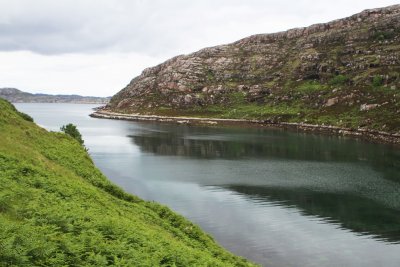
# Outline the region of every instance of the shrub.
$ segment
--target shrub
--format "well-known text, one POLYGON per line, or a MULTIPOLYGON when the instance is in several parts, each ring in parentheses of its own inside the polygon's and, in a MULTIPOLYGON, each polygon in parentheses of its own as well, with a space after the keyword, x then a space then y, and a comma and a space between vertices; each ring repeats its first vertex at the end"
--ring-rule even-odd
POLYGON ((70 136, 76 140, 82 145, 84 144, 84 142, 80 133, 76 126, 71 123, 64 125, 59 129, 63 132, 70 136))
POLYGON ((2 99, 4 102, 2 103, 7 103, 8 107, 9 108, 17 114, 22 118, 27 121, 34 122, 34 119, 32 117, 25 113, 18 111, 14 105, 10 102, 8 100, 2 99))
POLYGON ((390 31, 379 31, 374 34, 374 39, 378 41, 381 41, 390 39, 394 38, 396 34, 394 33, 396 32, 390 31))
POLYGON ((342 85, 349 81, 349 78, 347 76, 339 74, 340 75, 338 75, 334 77, 329 81, 329 85, 342 85))
POLYGON ((383 83, 383 77, 379 75, 375 75, 373 78, 372 83, 374 87, 378 87, 382 85, 383 83))
POLYGON ((27 114, 22 112, 17 111, 19 112, 18 113, 23 119, 27 121, 34 122, 33 118, 27 114))

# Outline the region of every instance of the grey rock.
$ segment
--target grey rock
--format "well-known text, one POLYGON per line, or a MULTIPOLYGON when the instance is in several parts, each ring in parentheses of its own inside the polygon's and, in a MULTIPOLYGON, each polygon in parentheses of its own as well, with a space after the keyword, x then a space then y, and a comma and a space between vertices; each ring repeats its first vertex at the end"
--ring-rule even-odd
POLYGON ((380 106, 379 104, 362 104, 360 107, 360 111, 368 111, 380 106))

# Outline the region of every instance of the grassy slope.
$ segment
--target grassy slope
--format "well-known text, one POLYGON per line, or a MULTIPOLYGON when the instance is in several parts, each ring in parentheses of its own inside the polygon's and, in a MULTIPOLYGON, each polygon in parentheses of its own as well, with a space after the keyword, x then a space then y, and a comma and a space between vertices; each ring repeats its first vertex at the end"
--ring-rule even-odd
POLYGON ((103 266, 107 265, 128 266, 244 266, 252 264, 227 252, 219 246, 196 226, 167 208, 155 203, 143 201, 126 193, 108 181, 93 164, 89 156, 76 141, 62 133, 50 133, 23 118, 8 102, 0 100, 0 266, 103 266))

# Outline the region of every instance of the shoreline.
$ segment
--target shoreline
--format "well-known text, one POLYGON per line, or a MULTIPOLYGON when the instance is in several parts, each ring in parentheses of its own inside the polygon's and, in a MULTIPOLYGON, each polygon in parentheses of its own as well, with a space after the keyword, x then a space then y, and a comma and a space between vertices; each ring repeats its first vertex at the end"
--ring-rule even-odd
POLYGON ((377 143, 391 144, 392 145, 400 146, 400 133, 392 134, 387 132, 367 129, 363 128, 355 129, 326 125, 319 125, 300 123, 295 123, 283 122, 275 123, 259 120, 233 119, 210 118, 192 117, 175 117, 155 115, 125 114, 102 110, 97 110, 88 116, 101 119, 112 119, 134 121, 161 122, 166 123, 173 123, 191 125, 207 125, 211 126, 224 125, 235 125, 250 126, 274 128, 284 129, 294 131, 299 131, 311 133, 317 133, 358 138, 377 143))

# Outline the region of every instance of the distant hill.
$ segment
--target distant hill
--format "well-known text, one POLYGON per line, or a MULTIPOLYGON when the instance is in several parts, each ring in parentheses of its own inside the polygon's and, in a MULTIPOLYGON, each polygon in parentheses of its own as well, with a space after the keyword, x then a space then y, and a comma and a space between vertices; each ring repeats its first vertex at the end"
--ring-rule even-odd
POLYGON ((3 98, 11 102, 16 103, 69 103, 92 104, 105 104, 109 102, 110 98, 108 97, 95 97, 91 96, 69 95, 60 95, 38 94, 34 94, 26 92, 13 88, 0 88, 0 98, 3 98))

